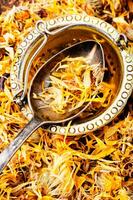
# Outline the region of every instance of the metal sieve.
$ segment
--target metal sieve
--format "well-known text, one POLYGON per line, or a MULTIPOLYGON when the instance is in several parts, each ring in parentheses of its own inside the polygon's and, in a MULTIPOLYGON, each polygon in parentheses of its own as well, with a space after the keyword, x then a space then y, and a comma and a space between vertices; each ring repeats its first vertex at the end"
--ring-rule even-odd
POLYGON ((91 40, 95 40, 99 42, 103 47, 106 65, 111 67, 111 73, 105 77, 110 82, 114 81, 116 86, 115 91, 116 94, 109 107, 106 109, 99 112, 94 116, 91 116, 84 120, 78 119, 73 122, 68 130, 67 124, 53 125, 49 125, 47 130, 53 133, 65 134, 67 130, 69 135, 73 135, 84 134, 88 132, 93 131, 103 126, 108 123, 120 113, 126 104, 129 97, 131 95, 133 82, 133 57, 127 53, 126 47, 127 45, 127 39, 123 34, 119 34, 116 29, 106 22, 94 17, 83 15, 67 15, 69 16, 60 17, 47 21, 38 21, 33 31, 27 35, 23 42, 20 45, 17 50, 14 64, 11 68, 11 86, 12 92, 14 99, 21 107, 22 111, 26 117, 30 120, 32 118, 32 114, 28 105, 25 100, 26 98, 29 81, 29 73, 32 69, 32 64, 37 56, 43 56, 46 61, 58 52, 69 46, 75 44, 80 41, 91 40))

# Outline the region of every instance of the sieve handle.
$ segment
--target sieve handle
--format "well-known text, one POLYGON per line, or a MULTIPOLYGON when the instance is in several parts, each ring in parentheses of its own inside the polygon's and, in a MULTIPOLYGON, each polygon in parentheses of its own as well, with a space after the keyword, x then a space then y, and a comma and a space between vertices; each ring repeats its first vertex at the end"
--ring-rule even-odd
POLYGON ((31 120, 24 128, 16 137, 9 145, 8 147, 3 150, 0 154, 0 172, 2 172, 2 171, 16 152, 22 145, 31 135, 32 133, 40 127, 42 122, 41 121, 40 119, 36 118, 32 118, 31 120))

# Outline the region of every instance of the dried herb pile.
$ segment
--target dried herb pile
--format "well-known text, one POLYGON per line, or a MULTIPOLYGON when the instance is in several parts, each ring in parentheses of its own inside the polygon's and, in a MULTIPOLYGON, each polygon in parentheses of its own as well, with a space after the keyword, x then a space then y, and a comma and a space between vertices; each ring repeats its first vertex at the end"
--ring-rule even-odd
POLYGON ((88 64, 90 63, 89 59, 90 55, 95 56, 95 52, 97 47, 94 44, 94 46, 86 58, 84 57, 75 57, 77 58, 67 57, 61 61, 57 63, 55 67, 51 70, 51 74, 48 81, 42 83, 42 91, 38 93, 33 93, 33 98, 41 100, 42 104, 39 109, 47 108, 51 108, 57 113, 62 114, 66 114, 66 110, 69 114, 77 109, 83 109, 83 107, 88 105, 88 108, 91 107, 88 111, 89 115, 91 111, 92 116, 95 112, 93 112, 103 107, 107 107, 116 92, 113 92, 114 84, 104 82, 103 79, 105 69, 99 64, 101 63, 96 63, 92 65, 88 64), (94 51, 94 55, 92 55, 92 51, 94 51))
MULTIPOLYGON (((133 148, 132 144, 133 128, 133 116, 132 97, 131 97, 121 115, 108 125, 97 131, 82 136, 72 137, 65 137, 48 133, 41 128, 32 135, 29 139, 14 156, 8 165, 0 176, 0 200, 11 200, 15 199, 20 200, 95 200, 128 200, 133 199, 133 185, 133 148)), ((96 16, 105 20, 110 23, 120 31, 125 33, 129 40, 129 46, 128 51, 133 57, 133 24, 132 20, 133 16, 133 2, 130 0, 125 1, 115 0, 99 0, 95 1, 91 0, 86 1, 84 0, 41 0, 19 1, 13 0, 9 1, 1 0, 0 5, 0 78, 0 150, 2 151, 24 126, 27 122, 18 106, 14 103, 10 88, 10 68, 13 61, 17 46, 32 29, 38 19, 49 19, 61 15, 77 13, 85 13, 92 16, 96 16), (17 8, 18 5, 26 7, 20 12, 17 8)), ((37 66, 39 61, 33 64, 37 66)))

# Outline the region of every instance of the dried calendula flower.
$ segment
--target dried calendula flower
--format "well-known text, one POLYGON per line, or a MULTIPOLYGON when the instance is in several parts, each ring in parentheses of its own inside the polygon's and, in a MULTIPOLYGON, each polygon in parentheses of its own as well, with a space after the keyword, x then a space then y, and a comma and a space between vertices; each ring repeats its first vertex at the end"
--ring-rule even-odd
POLYGON ((95 14, 95 11, 97 13, 101 13, 102 12, 103 4, 102 0, 87 0, 86 3, 85 9, 88 14, 92 14, 90 13, 95 14))
POLYGON ((125 32, 125 33, 129 40, 133 41, 133 24, 128 24, 130 25, 126 27, 125 32))
POLYGON ((15 14, 15 19, 22 22, 25 20, 30 18, 30 14, 28 10, 21 10, 23 11, 17 12, 15 14))
POLYGON ((128 38, 129 40, 133 41, 133 24, 128 24, 124 18, 123 16, 115 18, 112 20, 116 23, 119 30, 121 32, 125 33, 125 34, 128 38))

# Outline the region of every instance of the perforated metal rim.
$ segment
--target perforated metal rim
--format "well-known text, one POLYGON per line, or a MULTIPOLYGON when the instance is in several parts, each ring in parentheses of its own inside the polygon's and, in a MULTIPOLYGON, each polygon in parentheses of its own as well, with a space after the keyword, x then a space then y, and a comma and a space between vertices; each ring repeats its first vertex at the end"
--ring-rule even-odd
MULTIPOLYGON (((129 97, 132 91, 133 79, 133 57, 132 59, 130 55, 128 55, 126 51, 120 49, 120 53, 123 61, 124 69, 124 77, 122 81, 121 88, 117 97, 110 107, 98 117, 90 121, 76 125, 72 125, 69 129, 69 132, 67 127, 55 126, 50 126, 48 130, 48 131, 64 135, 67 131, 69 135, 73 135, 84 134, 84 133, 93 131, 103 126, 108 123, 121 112, 121 111, 126 104, 129 97)), ((86 24, 89 26, 95 27, 104 34, 109 37, 112 41, 116 42, 117 41, 119 37, 119 33, 112 26, 105 22, 97 18, 81 15, 68 15, 70 16, 60 17, 47 21, 45 25, 48 30, 53 29, 59 28, 60 26, 64 26, 75 23, 80 24, 86 24), (103 33, 103 29, 104 27, 104 31, 103 33)), ((32 44, 35 39, 36 38, 41 36, 41 31, 43 31, 44 27, 44 22, 40 22, 42 23, 38 24, 38 28, 40 32, 36 29, 31 32, 20 45, 18 49, 18 54, 19 56, 14 65, 11 69, 11 84, 12 92, 14 96, 22 89, 22 84, 23 83, 19 84, 18 77, 18 73, 22 73, 20 71, 24 69, 19 69, 20 64, 26 52, 28 47, 32 44)), ((29 110, 27 104, 22 110, 22 111, 26 116, 29 119, 31 119, 32 115, 29 110)))

